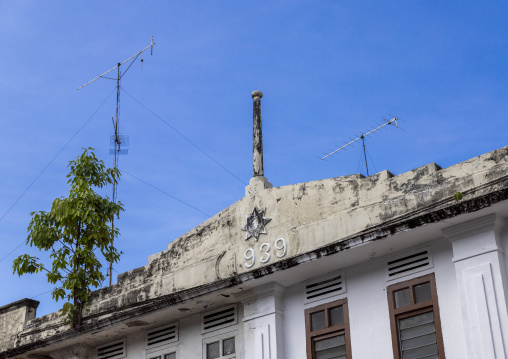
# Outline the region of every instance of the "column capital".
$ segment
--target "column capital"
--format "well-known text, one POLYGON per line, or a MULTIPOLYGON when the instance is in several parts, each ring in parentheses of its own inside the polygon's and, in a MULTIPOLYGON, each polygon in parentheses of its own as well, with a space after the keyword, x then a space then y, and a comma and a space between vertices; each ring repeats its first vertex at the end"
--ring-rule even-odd
POLYGON ((504 218, 501 217, 494 213, 485 216, 461 223, 450 226, 445 228, 441 230, 442 235, 448 239, 452 242, 458 239, 468 237, 485 232, 492 231, 496 232, 496 235, 503 227, 505 222, 504 218))
POLYGON ((504 254, 504 249, 500 239, 499 233, 505 222, 503 218, 495 214, 490 214, 485 216, 461 223, 442 229, 441 233, 445 237, 452 243, 453 253, 453 261, 455 262, 488 253, 498 251, 504 254))
POLYGON ((254 288, 235 294, 235 296, 240 302, 245 303, 251 302, 255 300, 273 296, 277 298, 281 298, 286 288, 276 282, 272 282, 261 286, 254 288))

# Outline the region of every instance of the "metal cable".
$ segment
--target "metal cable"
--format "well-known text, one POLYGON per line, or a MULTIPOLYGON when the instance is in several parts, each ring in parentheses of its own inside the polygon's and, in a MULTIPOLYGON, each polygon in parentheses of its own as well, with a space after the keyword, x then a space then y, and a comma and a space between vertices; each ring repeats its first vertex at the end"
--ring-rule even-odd
POLYGON ((168 196, 181 203, 198 211, 208 217, 212 217, 210 215, 204 212, 198 208, 190 204, 183 201, 176 197, 153 185, 141 179, 126 171, 122 170, 121 169, 121 173, 125 173, 139 181, 155 189, 168 196))
POLYGON ((127 68, 122 74, 120 77, 120 79, 123 78, 123 77, 130 68, 132 65, 136 60, 139 56, 139 53, 131 62, 127 68))
POLYGON ((371 161, 373 168, 374 166, 375 173, 378 173, 379 172, 376 167, 373 160, 372 159, 368 150, 366 150, 367 155, 368 157, 371 161))
POLYGON ((150 109, 138 100, 128 92, 122 87, 121 88, 122 90, 141 106, 144 108, 163 123, 174 131, 192 145, 198 150, 235 178, 243 184, 248 185, 233 173, 212 157, 193 142, 174 127, 164 120, 150 109))
MULTIPOLYGON (((116 85, 100 105, 93 113, 83 124, 71 137, 64 145, 49 162, 30 184, 21 194, 0 218, 0 223, 5 217, 33 185, 41 176, 54 161, 69 144, 77 135, 90 121, 100 109, 104 105, 116 88, 116 85)), ((26 242, 24 240, 23 242, 1 259, 0 262, 4 260, 18 248, 26 242)))
POLYGON ((46 294, 49 293, 51 293, 53 290, 53 289, 46 292, 39 294, 30 298, 31 299, 33 299, 46 294))

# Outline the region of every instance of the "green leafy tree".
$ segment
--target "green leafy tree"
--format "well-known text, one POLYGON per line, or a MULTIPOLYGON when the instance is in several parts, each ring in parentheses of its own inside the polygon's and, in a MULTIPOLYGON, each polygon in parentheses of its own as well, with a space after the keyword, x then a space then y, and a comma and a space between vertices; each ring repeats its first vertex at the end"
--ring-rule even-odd
POLYGON ((115 217, 119 218, 119 213, 124 210, 122 203, 115 203, 107 197, 102 197, 94 191, 94 188, 101 188, 109 184, 117 183, 120 173, 117 168, 106 168, 103 161, 97 159, 92 148, 88 148, 79 156, 69 163, 70 172, 67 176, 70 187, 68 196, 55 199, 49 212, 31 212, 32 218, 28 227, 27 245, 34 246, 40 250, 51 251, 50 257, 53 261, 50 268, 43 264, 39 258, 25 254, 14 260, 13 269, 19 276, 28 273, 46 272, 48 281, 53 284, 60 284, 52 292, 52 296, 57 302, 60 298, 67 300, 62 309, 61 315, 71 322, 73 327, 81 325, 82 313, 88 301, 90 291, 100 286, 105 278, 99 256, 101 253, 106 262, 118 262, 121 253, 113 245, 114 239, 119 236, 119 231, 111 225, 115 217))

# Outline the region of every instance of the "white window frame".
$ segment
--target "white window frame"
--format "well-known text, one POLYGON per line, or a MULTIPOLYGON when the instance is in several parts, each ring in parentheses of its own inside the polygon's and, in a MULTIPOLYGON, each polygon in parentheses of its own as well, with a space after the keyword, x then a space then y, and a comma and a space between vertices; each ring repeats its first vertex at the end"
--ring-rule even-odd
POLYGON ((222 359, 227 359, 240 358, 239 347, 239 333, 240 332, 237 330, 226 332, 216 335, 210 335, 203 339, 202 344, 203 351, 202 349, 202 358, 207 359, 207 344, 211 344, 211 343, 219 341, 220 343, 220 347, 221 355, 223 350, 222 341, 225 339, 234 338, 235 342, 235 353, 223 356, 222 354, 219 358, 222 359))
POLYGON ((161 356, 161 359, 164 359, 164 355, 167 354, 176 353, 176 358, 178 359, 179 355, 178 351, 179 345, 174 343, 171 345, 167 345, 163 347, 160 347, 148 349, 145 350, 145 359, 150 359, 156 357, 161 356))

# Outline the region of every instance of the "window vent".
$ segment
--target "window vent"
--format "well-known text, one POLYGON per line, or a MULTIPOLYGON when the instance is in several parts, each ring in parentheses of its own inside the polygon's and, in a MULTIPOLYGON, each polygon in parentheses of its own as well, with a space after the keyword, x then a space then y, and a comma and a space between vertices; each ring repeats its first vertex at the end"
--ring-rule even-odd
POLYGON ((237 324, 237 309, 235 304, 231 306, 225 307, 206 313, 202 314, 202 332, 207 332, 213 330, 215 330, 237 324))
POLYGON ((428 269, 433 267, 432 255, 430 247, 426 247, 399 255, 391 258, 387 262, 387 276, 389 280, 405 276, 428 269))
POLYGON ((161 327, 153 329, 147 332, 147 343, 146 347, 151 348, 171 343, 178 341, 178 323, 173 323, 175 324, 168 325, 161 327))
POLYGON ((118 341, 114 342, 98 347, 97 348, 97 359, 115 359, 122 358, 126 357, 126 350, 125 339, 123 339, 118 341))
POLYGON ((321 278, 315 279, 311 281, 306 284, 305 295, 305 303, 307 303, 334 296, 347 292, 346 291, 345 277, 343 272, 336 272, 321 278))

